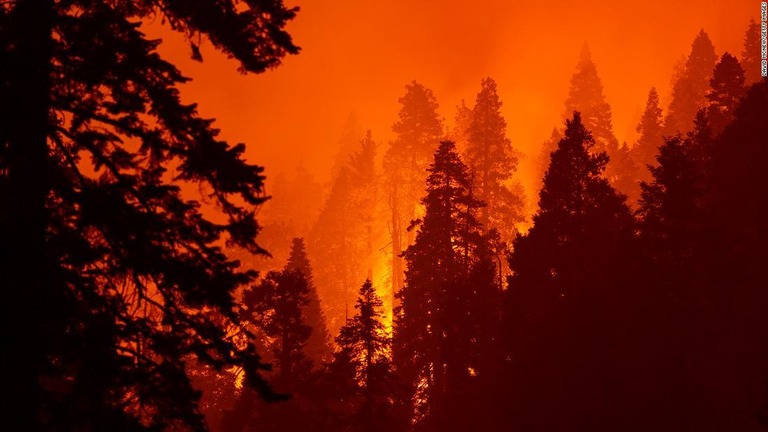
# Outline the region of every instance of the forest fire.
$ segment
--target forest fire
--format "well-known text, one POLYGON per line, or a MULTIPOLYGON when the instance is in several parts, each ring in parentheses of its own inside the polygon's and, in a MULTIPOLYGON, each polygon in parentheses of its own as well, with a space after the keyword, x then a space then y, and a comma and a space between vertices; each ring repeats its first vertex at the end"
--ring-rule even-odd
POLYGON ((656 0, 627 6, 614 2, 443 1, 337 2, 265 0, 125 1, 10 0, 0 5, 0 269, 7 310, 2 324, 3 430, 419 432, 488 431, 760 431, 768 427, 768 249, 768 169, 768 79, 766 75, 766 3, 749 1, 696 3, 656 0))

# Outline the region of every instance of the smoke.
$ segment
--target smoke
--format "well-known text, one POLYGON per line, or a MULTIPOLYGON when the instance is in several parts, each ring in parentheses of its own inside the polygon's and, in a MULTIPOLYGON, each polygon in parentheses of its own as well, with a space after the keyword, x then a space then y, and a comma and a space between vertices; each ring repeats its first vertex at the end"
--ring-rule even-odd
MULTIPOLYGON (((281 67, 258 76, 238 75, 235 64, 203 44, 204 63, 191 62, 189 45, 157 22, 146 25, 147 32, 165 39, 160 51, 195 80, 183 88, 183 97, 200 103, 200 110, 205 116, 216 117, 226 139, 247 142, 250 159, 266 166, 268 175, 291 171, 299 160, 321 180, 328 180, 339 137, 349 112, 357 112, 362 127, 372 129, 376 139, 385 142, 392 138, 391 128, 405 84, 415 79, 434 90, 448 124, 452 123, 456 106, 462 98, 472 105, 482 77, 489 76, 497 80, 513 145, 532 157, 555 125, 560 125, 570 77, 584 42, 589 44, 613 112, 613 128, 620 141, 634 142, 634 127, 650 86, 658 87, 664 105, 668 102, 669 82, 675 62, 688 51, 695 35, 701 27, 709 33, 720 55, 726 50, 739 55, 748 19, 759 14, 758 1, 679 1, 653 0, 648 2, 562 1, 425 1, 397 0, 377 2, 307 0, 294 2, 302 9, 289 30, 303 51, 297 56, 288 58, 281 67)), ((527 175, 527 163, 524 159, 521 175, 527 175)))

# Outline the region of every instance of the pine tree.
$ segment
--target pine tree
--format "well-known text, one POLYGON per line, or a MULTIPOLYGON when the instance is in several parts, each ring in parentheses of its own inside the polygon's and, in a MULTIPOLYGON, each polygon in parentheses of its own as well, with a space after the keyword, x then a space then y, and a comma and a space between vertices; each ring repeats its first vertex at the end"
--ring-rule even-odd
POLYGON ((631 150, 632 158, 639 167, 638 180, 643 181, 650 181, 651 174, 647 167, 654 163, 655 157, 658 152, 658 148, 662 145, 662 110, 660 107, 658 91, 653 86, 649 92, 645 108, 639 124, 637 126, 636 131, 641 135, 631 150))
POLYGON ((752 18, 745 33, 743 50, 741 54, 741 63, 745 72, 745 85, 751 85, 761 80, 761 58, 760 27, 752 18))
POLYGON ((595 142, 595 152, 607 152, 611 158, 618 149, 618 141, 614 135, 612 124, 612 117, 610 105, 605 101, 602 83, 591 55, 589 48, 585 45, 582 50, 579 62, 574 73, 571 78, 569 93, 565 103, 565 117, 570 118, 574 111, 580 111, 586 128, 592 132, 595 142))
POLYGON ((707 108, 707 114, 710 127, 715 135, 719 134, 732 119, 733 114, 745 92, 745 73, 738 61, 735 57, 726 52, 724 53, 714 69, 712 77, 709 82, 711 88, 706 97, 709 102, 707 108))
MULTIPOLYGON (((580 264, 578 260, 561 259, 561 255, 576 252, 566 245, 578 245, 578 239, 590 236, 588 230, 606 231, 599 236, 595 234, 592 242, 613 240, 625 234, 630 225, 631 218, 622 198, 601 176, 608 159, 604 152, 593 152, 594 140, 581 120, 581 116, 577 111, 572 119, 567 121, 565 135, 558 144, 558 148, 552 155, 550 165, 545 176, 544 185, 540 193, 539 210, 534 217, 534 228, 515 242, 515 252, 509 260, 516 273, 510 280, 510 285, 528 286, 527 277, 540 278, 550 284, 556 284, 558 280, 568 278, 552 264, 565 266, 562 270, 575 271, 580 264)), ((593 261, 611 251, 595 251, 596 255, 586 254, 580 259, 593 261)), ((530 289, 544 295, 557 297, 562 292, 546 289, 530 289)))
POLYGON ((709 88, 709 82, 717 59, 714 46, 703 28, 697 35, 692 45, 691 51, 678 78, 673 82, 672 97, 664 123, 664 136, 671 136, 678 132, 684 134, 692 129, 694 120, 698 110, 705 106, 707 92, 709 88))
POLYGON ((262 168, 243 161, 244 144, 232 145, 218 138, 211 121, 199 117, 195 105, 182 104, 177 87, 188 79, 156 52, 159 41, 148 40, 139 28, 141 20, 160 14, 172 29, 188 35, 196 58, 201 58, 193 40, 204 36, 219 50, 239 61, 241 71, 259 73, 278 65, 285 55, 299 52, 283 28, 296 13, 278 1, 108 2, 18 0, 5 3, 0 11, 0 76, 0 209, 0 229, 5 301, 25 313, 24 332, 9 318, 2 323, 4 347, 2 366, 8 375, 2 386, 3 412, 20 430, 63 429, 160 429, 172 425, 202 428, 194 391, 183 368, 190 357, 219 369, 232 364, 249 369, 250 384, 270 394, 257 370, 261 365, 250 341, 236 347, 213 320, 218 314, 231 321, 234 290, 255 275, 242 271, 218 246, 225 238, 258 254, 254 208, 264 201, 262 168), (225 216, 216 222, 202 213, 199 202, 182 197, 181 186, 201 184, 225 216))
POLYGON ((657 263, 665 263, 678 274, 681 267, 680 263, 671 263, 671 261, 690 257, 697 245, 696 240, 702 233, 694 232, 693 227, 702 215, 701 200, 704 193, 703 174, 697 161, 697 144, 693 142, 697 134, 692 132, 685 140, 679 135, 667 138, 660 149, 656 165, 649 167, 654 180, 642 184, 642 196, 638 213, 642 237, 647 247, 653 247, 653 254, 657 263))
MULTIPOLYGON (((645 361, 650 367, 651 373, 646 375, 646 379, 655 392, 664 394, 677 401, 674 408, 661 403, 649 408, 673 430, 686 429, 698 423, 702 406, 696 403, 701 391, 696 378, 699 368, 694 359, 704 352, 701 341, 706 340, 708 331, 701 309, 702 299, 708 297, 706 283, 708 270, 701 259, 704 250, 708 250, 709 230, 704 222, 702 203, 704 179, 696 155, 700 146, 693 142, 700 133, 692 132, 685 139, 678 135, 667 138, 659 150, 656 164, 651 167, 652 181, 642 183, 642 196, 637 214, 643 266, 641 283, 645 288, 645 315, 655 317, 644 328, 647 342, 645 361)), ((706 126, 700 119, 697 127, 706 126)))
POLYGON ((630 291, 620 290, 625 284, 627 257, 633 229, 632 218, 621 194, 617 193, 602 175, 608 159, 606 153, 593 151, 594 141, 577 111, 566 123, 565 133, 551 159, 540 195, 539 208, 530 231, 516 239, 509 263, 513 273, 509 280, 505 325, 508 344, 508 356, 513 360, 510 381, 517 383, 509 403, 514 426, 521 429, 572 430, 625 428, 614 425, 607 427, 601 423, 605 412, 623 413, 612 395, 624 382, 611 366, 619 363, 621 335, 628 330, 623 325, 630 291))
POLYGON ((427 430, 460 429, 472 425, 471 413, 461 409, 478 379, 489 371, 483 369, 491 343, 487 339, 493 338, 492 323, 498 312, 493 309, 499 289, 495 282, 495 269, 488 250, 488 241, 475 215, 484 204, 474 196, 467 168, 459 158, 451 141, 443 141, 437 151, 427 179, 427 195, 421 200, 426 209, 424 218, 413 222, 412 227, 417 228, 416 241, 404 253, 407 264, 405 285, 398 294, 401 304, 397 311, 395 325, 395 358, 398 375, 410 390, 406 412, 416 413, 413 420, 427 430))
POLYGON ((325 299, 324 304, 329 331, 334 334, 343 323, 349 308, 348 303, 352 297, 354 280, 358 280, 365 275, 364 249, 362 249, 359 240, 362 236, 360 222, 357 218, 354 202, 355 187, 349 167, 342 167, 335 179, 318 218, 309 236, 308 249, 315 262, 316 268, 314 276, 321 298, 325 299))
POLYGON ((373 222, 376 208, 377 188, 377 173, 375 169, 376 144, 368 132, 358 144, 358 150, 351 153, 346 166, 342 167, 334 180, 329 194, 309 238, 308 247, 316 263, 315 278, 321 297, 325 299, 329 330, 334 333, 342 326, 354 303, 357 281, 363 279, 372 273, 375 234, 373 222))
POLYGON ((518 152, 514 150, 506 133, 506 122, 500 111, 502 103, 498 96, 496 82, 490 78, 484 78, 481 84, 481 88, 471 113, 471 120, 467 131, 468 143, 465 155, 465 159, 472 176, 474 192, 479 199, 488 204, 480 210, 479 222, 488 229, 494 228, 500 231, 505 241, 511 241, 516 232, 515 224, 524 222, 524 199, 508 185, 518 166, 518 152))
POLYGON ((257 398, 253 391, 248 388, 241 389, 231 410, 226 412, 222 421, 222 429, 226 431, 262 431, 307 430, 316 420, 310 408, 313 402, 308 397, 313 394, 315 377, 312 371, 312 361, 307 355, 307 346, 313 329, 306 322, 307 308, 310 303, 310 287, 302 271, 298 269, 289 269, 287 265, 284 270, 269 272, 259 283, 243 291, 242 320, 252 324, 264 343, 270 349, 271 359, 276 369, 273 373, 272 382, 279 391, 290 393, 290 400, 279 404, 267 404, 257 398))
POLYGON ((349 164, 353 182, 355 186, 355 193, 353 197, 353 203, 358 219, 362 226, 363 234, 365 263, 368 279, 373 278, 374 252, 374 221, 378 192, 378 175, 376 167, 376 151, 377 145, 372 136, 372 132, 368 130, 365 136, 359 143, 359 148, 351 154, 349 164))
POLYGON ((432 91, 415 81, 406 86, 406 94, 398 100, 401 106, 398 116, 398 120, 392 127, 397 137, 390 145, 384 156, 384 176, 391 216, 390 228, 392 240, 392 277, 392 295, 402 288, 404 271, 402 253, 407 246, 412 243, 412 238, 406 229, 410 221, 416 217, 416 211, 423 183, 425 171, 443 133, 443 123, 437 112, 438 104, 432 91))
POLYGON ((394 395, 395 384, 390 357, 392 341, 384 325, 383 303, 376 293, 371 281, 367 280, 360 289, 358 299, 355 305, 356 313, 341 329, 336 341, 339 348, 331 368, 338 370, 354 372, 355 384, 349 393, 352 400, 352 408, 347 411, 350 418, 345 423, 352 425, 351 430, 363 432, 386 431, 391 429, 393 425, 394 395))
MULTIPOLYGON (((713 169, 712 190, 716 215, 734 236, 734 245, 744 242, 754 248, 758 248, 763 236, 768 232, 765 219, 761 216, 768 207, 768 201, 761 190, 766 183, 766 172, 764 168, 766 151, 764 140, 767 125, 765 121, 766 106, 764 102, 768 99, 768 83, 762 81, 751 87, 739 107, 735 110, 734 119, 713 145, 713 169)), ((760 252, 749 260, 757 261, 764 252, 760 252)), ((750 249, 742 249, 741 254, 750 255, 750 249)), ((758 272, 760 267, 755 267, 750 270, 758 272)))
POLYGON ((672 137, 662 146, 651 182, 643 185, 643 201, 638 213, 640 238, 646 269, 643 284, 651 295, 649 314, 655 318, 649 328, 653 336, 649 363, 658 365, 656 393, 668 395, 676 404, 652 410, 673 430, 709 430, 758 428, 758 420, 751 414, 765 409, 765 389, 753 383, 765 381, 766 373, 762 365, 767 359, 764 305, 766 300, 761 263, 765 260, 764 243, 768 236, 763 214, 768 207, 761 191, 765 178, 765 147, 760 138, 766 131, 765 116, 768 85, 754 84, 733 113, 733 120, 714 139, 703 111, 698 112, 694 130, 684 137, 672 137), (722 409, 708 411, 712 405, 722 409))
POLYGON ((269 272, 260 283, 246 290, 243 294, 243 308, 247 313, 247 319, 254 324, 268 340, 276 368, 276 382, 289 389, 301 381, 301 377, 311 369, 311 361, 306 354, 306 348, 312 329, 305 321, 305 309, 310 301, 310 288, 302 271, 287 268, 280 272, 269 272))
POLYGON ((304 321, 312 330, 305 349, 306 356, 317 366, 320 366, 327 359, 331 352, 331 342, 319 294, 314 284, 313 278, 312 267, 306 252, 303 238, 294 238, 292 242, 291 251, 285 269, 291 271, 298 271, 302 273, 308 285, 308 303, 304 311, 304 321))
POLYGON ((768 131, 768 81, 763 80, 751 86, 734 115, 734 119, 713 143, 712 180, 707 202, 708 213, 712 215, 714 226, 710 233, 717 238, 712 260, 705 265, 716 270, 711 282, 717 289, 708 303, 712 308, 703 311, 709 319, 711 333, 709 357, 712 361, 701 373, 702 379, 709 379, 716 371, 728 370, 734 373, 719 377, 717 389, 707 388, 707 402, 727 409, 710 415, 706 420, 716 428, 732 427, 743 429, 760 426, 749 413, 766 412, 765 388, 755 383, 766 382, 766 370, 763 366, 768 359, 765 305, 768 301, 765 280, 764 264, 768 258, 765 247, 768 237, 768 223, 764 215, 768 212, 768 199, 764 189, 768 181, 766 163, 768 153, 765 141, 768 131))

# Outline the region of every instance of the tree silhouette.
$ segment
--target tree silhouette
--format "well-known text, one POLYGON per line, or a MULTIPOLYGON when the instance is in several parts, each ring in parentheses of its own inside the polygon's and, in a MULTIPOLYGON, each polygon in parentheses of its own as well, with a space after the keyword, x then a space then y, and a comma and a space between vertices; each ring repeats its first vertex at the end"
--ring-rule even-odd
POLYGON ((745 72, 745 84, 750 85, 761 80, 761 65, 760 26, 752 19, 751 19, 744 37, 744 41, 743 50, 741 54, 741 63, 745 72))
POLYGON ((325 300, 329 331, 334 334, 343 325, 355 299, 356 283, 371 273, 373 256, 374 232, 373 220, 376 203, 377 184, 377 174, 375 170, 376 145, 369 132, 364 138, 358 142, 358 150, 350 155, 347 165, 342 167, 332 183, 330 192, 309 237, 308 248, 315 261, 315 279, 320 294, 325 300))
POLYGON ((392 295, 402 288, 404 268, 401 255, 404 249, 412 243, 412 238, 406 229, 411 220, 416 217, 416 209, 422 189, 425 171, 443 133, 443 123, 437 112, 438 104, 432 91, 415 81, 406 86, 406 94, 398 100, 401 104, 397 122, 391 126, 397 137, 390 145, 384 156, 384 176, 391 216, 390 229, 392 240, 392 295))
POLYGON ((648 354, 642 355, 642 361, 646 366, 646 407, 656 413, 653 425, 663 422, 670 431, 685 428, 709 430, 708 419, 700 414, 706 405, 703 395, 707 392, 702 384, 701 370, 707 361, 702 361, 712 349, 712 329, 708 317, 718 314, 704 306, 712 300, 712 269, 716 267, 710 256, 714 237, 707 213, 705 195, 708 188, 712 149, 711 134, 704 111, 700 109, 693 130, 684 137, 677 135, 665 138, 657 156, 657 163, 650 166, 652 180, 641 184, 643 192, 637 213, 642 272, 636 276, 637 285, 643 287, 640 308, 643 316, 653 317, 639 333, 648 354), (664 394, 664 398, 653 398, 659 394, 664 394))
POLYGON ((350 401, 346 411, 347 419, 341 424, 348 424, 353 431, 381 431, 390 430, 393 425, 393 414, 395 384, 390 357, 392 342, 391 337, 387 332, 383 322, 384 316, 382 309, 383 303, 376 293, 371 281, 367 280, 360 289, 358 299, 355 305, 356 313, 341 329, 336 341, 339 348, 329 369, 334 372, 334 377, 343 382, 346 375, 350 388, 345 392, 350 401))
POLYGON ((605 101, 602 83, 588 46, 584 45, 582 49, 579 62, 571 78, 568 97, 565 103, 565 112, 564 117, 569 118, 574 111, 578 111, 582 113, 583 120, 586 128, 592 132, 595 143, 594 152, 606 152, 611 158, 619 146, 618 141, 614 135, 612 123, 612 117, 610 105, 605 101))
MULTIPOLYGON (((218 369, 234 363, 249 370, 249 383, 268 396, 270 392, 256 370, 263 367, 250 342, 235 346, 212 317, 234 318, 232 292, 255 275, 241 270, 220 248, 223 239, 258 253, 254 207, 264 202, 262 169, 243 160, 244 145, 220 141, 211 121, 199 117, 195 106, 181 103, 177 86, 188 79, 156 52, 159 41, 148 40, 140 30, 140 20, 160 14, 171 28, 190 37, 204 36, 219 50, 239 61, 241 71, 259 73, 278 65, 285 55, 299 52, 283 28, 296 13, 278 1, 170 2, 75 2, 17 0, 5 4, 0 13, 2 76, 0 87, 0 131, 2 264, 6 301, 24 312, 29 324, 22 333, 13 322, 3 320, 3 414, 16 420, 20 430, 63 428, 119 429, 162 428, 172 425, 201 427, 201 417, 184 366, 190 356, 218 369), (203 214, 200 203, 181 196, 182 184, 198 184, 224 217, 215 222, 203 214)), ((200 58, 199 47, 190 41, 196 58, 200 58)))
POLYGON ((376 151, 377 145, 369 129, 365 136, 359 143, 359 148, 351 154, 349 164, 353 181, 356 187, 353 198, 353 205, 362 226, 363 233, 361 236, 364 242, 364 255, 368 279, 373 278, 374 252, 374 219, 376 215, 376 208, 378 193, 378 173, 376 167, 376 151))
POLYGON ((733 113, 737 107, 741 98, 745 93, 744 82, 745 84, 745 73, 738 61, 735 57, 726 52, 722 56, 720 60, 715 67, 713 73, 710 83, 711 88, 706 97, 709 102, 707 109, 708 121, 712 131, 715 135, 719 134, 732 119, 733 113))
POLYGON ((673 83, 672 97, 664 123, 664 136, 671 136, 678 132, 685 134, 692 129, 695 116, 699 109, 705 106, 707 92, 709 88, 709 81, 717 59, 714 46, 702 28, 693 41, 691 51, 680 74, 673 83))
POLYGON ((703 191, 707 189, 713 166, 713 159, 714 135, 704 108, 698 112, 694 121, 694 128, 686 136, 686 151, 696 168, 697 175, 699 179, 699 190, 703 191))
POLYGON ((754 86, 733 113, 733 121, 714 139, 703 110, 698 113, 694 130, 685 136, 670 137, 660 149, 658 164, 652 168, 653 180, 643 186, 643 198, 638 212, 640 241, 645 263, 642 283, 648 294, 648 315, 655 318, 648 328, 651 354, 646 361, 654 366, 657 382, 651 395, 665 394, 666 401, 651 408, 670 430, 690 429, 711 431, 733 428, 741 430, 759 430, 758 413, 765 408, 765 388, 755 383, 766 379, 765 318, 762 307, 766 298, 758 268, 764 257, 765 222, 756 217, 766 205, 759 190, 764 173, 761 161, 766 153, 759 137, 766 132, 764 103, 768 98, 764 82, 754 86), (721 407, 711 412, 706 411, 711 406, 721 407))
POLYGON ((711 308, 702 312, 710 318, 708 327, 711 331, 708 369, 702 368, 700 378, 706 385, 706 406, 723 406, 726 410, 715 413, 708 419, 710 430, 733 426, 744 430, 761 428, 755 413, 764 413, 766 408, 764 383, 767 377, 764 365, 768 358, 765 305, 766 301, 764 266, 767 254, 764 246, 768 236, 768 224, 763 216, 768 208, 768 200, 763 190, 766 183, 766 153, 765 138, 768 126, 764 120, 768 114, 768 82, 762 80, 751 87, 734 113, 734 119, 713 143, 712 174, 709 206, 715 225, 710 235, 716 238, 717 244, 712 260, 704 264, 717 270, 708 282, 717 289, 708 304, 711 308), (730 374, 712 374, 723 370, 734 371, 730 374))
POLYGON ((242 388, 232 408, 227 411, 222 420, 222 431, 256 431, 305 430, 313 419, 302 409, 313 384, 312 363, 305 352, 313 329, 305 321, 306 309, 310 302, 310 288, 302 270, 286 268, 280 272, 272 271, 256 285, 249 288, 243 292, 242 319, 253 324, 264 343, 270 350, 270 359, 277 368, 271 380, 278 390, 291 393, 291 401, 276 405, 265 404, 250 388, 242 388))
POLYGON ((504 240, 511 241, 516 232, 515 224, 524 221, 524 205, 521 186, 514 189, 508 184, 517 168, 518 156, 506 134, 506 122, 500 111, 502 103, 497 93, 497 84, 492 78, 484 78, 481 84, 481 89, 477 96, 475 104, 471 112, 471 118, 467 133, 468 144, 464 155, 469 170, 472 174, 474 192, 478 198, 488 204, 480 210, 479 222, 488 229, 495 228, 501 232, 504 240))
POLYGON ((625 310, 623 298, 630 293, 621 291, 626 276, 627 250, 631 243, 633 224, 623 196, 615 191, 602 174, 608 159, 606 153, 593 151, 594 141, 577 111, 566 123, 565 133, 551 159, 540 195, 539 208, 530 231, 516 239, 509 263, 513 273, 510 277, 506 309, 506 337, 509 344, 507 356, 513 360, 508 382, 517 383, 508 406, 515 426, 522 429, 534 427, 549 430, 601 429, 605 413, 620 408, 611 396, 624 382, 616 365, 625 363, 619 360, 625 310))
POLYGON ((638 210, 643 236, 648 238, 655 237, 666 242, 665 251, 656 251, 656 253, 667 253, 677 256, 690 255, 667 249, 672 240, 671 236, 689 231, 676 225, 683 221, 687 223, 693 218, 700 214, 700 200, 703 193, 701 175, 691 153, 694 146, 689 139, 686 143, 679 135, 665 139, 665 144, 661 147, 657 158, 658 164, 649 168, 653 176, 653 181, 642 185, 643 190, 640 209, 638 210))
POLYGON ((645 108, 640 121, 635 130, 641 135, 631 150, 633 159, 639 166, 638 180, 643 181, 650 181, 651 177, 651 173, 647 167, 654 163, 659 147, 663 144, 662 137, 662 109, 660 108, 659 97, 655 87, 652 87, 649 92, 645 108))
POLYGON ((270 342, 274 363, 277 367, 276 376, 281 384, 288 386, 298 381, 297 377, 308 372, 311 361, 307 356, 305 351, 312 329, 305 321, 305 309, 310 302, 310 288, 302 270, 287 268, 280 272, 271 272, 258 284, 246 290, 243 294, 243 308, 246 312, 249 320, 255 324, 270 342))
POLYGON ((395 340, 395 358, 398 375, 408 387, 409 396, 406 400, 406 412, 415 414, 413 420, 427 430, 459 430, 471 426, 470 413, 460 408, 480 377, 487 373, 484 367, 492 346, 494 319, 498 317, 497 296, 500 290, 496 284, 495 269, 487 239, 475 215, 484 204, 474 196, 467 168, 459 158, 452 141, 444 141, 440 145, 428 170, 427 193, 422 202, 426 209, 425 218, 412 222, 412 228, 418 228, 415 242, 403 253, 407 263, 405 286, 398 294, 401 304, 396 313, 395 340))
POLYGON ((359 224, 355 217, 353 199, 354 188, 349 167, 342 167, 335 179, 318 218, 309 236, 308 246, 317 266, 314 276, 321 296, 327 300, 325 304, 329 330, 332 333, 342 325, 348 299, 352 290, 353 281, 362 263, 362 255, 357 236, 359 224))
POLYGON ((294 238, 292 242, 291 251, 285 269, 291 271, 297 271, 301 272, 307 282, 308 290, 307 296, 309 301, 304 309, 304 321, 312 330, 304 351, 309 359, 316 365, 320 365, 329 358, 331 351, 331 342, 329 333, 327 328, 325 316, 321 304, 321 300, 313 281, 312 271, 312 267, 306 252, 304 242, 302 238, 294 238))

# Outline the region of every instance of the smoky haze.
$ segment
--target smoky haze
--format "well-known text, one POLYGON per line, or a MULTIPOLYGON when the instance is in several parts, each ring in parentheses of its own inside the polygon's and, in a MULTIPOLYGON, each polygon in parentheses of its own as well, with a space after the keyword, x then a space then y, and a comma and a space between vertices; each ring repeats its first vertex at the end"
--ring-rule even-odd
POLYGON ((448 126, 452 125, 457 105, 463 98, 471 107, 483 76, 496 79, 512 144, 526 154, 518 173, 525 186, 531 186, 530 164, 554 126, 561 125, 569 81, 582 46, 588 43, 613 112, 613 124, 617 139, 631 143, 637 138, 635 130, 650 86, 658 87, 664 109, 669 101, 670 82, 675 64, 690 51, 690 44, 701 27, 710 35, 719 55, 726 51, 739 55, 749 17, 759 18, 759 2, 739 0, 734 2, 653 0, 644 2, 570 1, 480 1, 474 2, 401 0, 378 2, 301 0, 299 15, 287 28, 302 48, 301 55, 286 58, 284 65, 262 76, 243 76, 236 71, 236 66, 205 43, 202 49, 204 65, 191 60, 185 39, 162 28, 159 18, 148 26, 149 32, 165 39, 160 51, 194 80, 182 88, 185 99, 198 102, 202 115, 216 118, 227 139, 248 143, 248 158, 266 167, 268 177, 293 170, 300 162, 321 181, 327 181, 345 122, 353 112, 362 128, 372 130, 374 139, 385 145, 392 137, 391 125, 396 121, 399 99, 407 83, 415 79, 434 91, 448 126))

